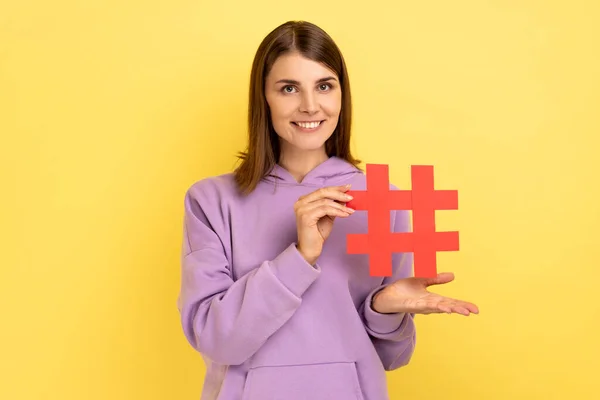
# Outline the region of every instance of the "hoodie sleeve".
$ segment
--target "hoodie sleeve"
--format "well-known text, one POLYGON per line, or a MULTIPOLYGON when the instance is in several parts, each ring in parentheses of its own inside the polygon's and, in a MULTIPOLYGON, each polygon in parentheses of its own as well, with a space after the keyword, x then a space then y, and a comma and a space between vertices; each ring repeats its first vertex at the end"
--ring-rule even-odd
MULTIPOLYGON (((375 311, 371 306, 373 296, 388 285, 396 280, 412 276, 413 253, 394 253, 393 258, 393 273, 391 277, 386 277, 381 285, 369 293, 361 307, 361 315, 367 331, 371 336, 377 352, 386 370, 391 371, 408 364, 414 352, 415 347, 416 333, 413 313, 382 314, 375 311)), ((410 230, 409 211, 395 211, 393 226, 393 232, 405 232, 410 230)))
POLYGON ((185 197, 183 246, 181 264, 181 283, 178 305, 183 331, 188 341, 196 350, 215 362, 224 365, 240 365, 253 355, 272 334, 282 327, 300 306, 303 294, 320 275, 319 265, 312 266, 302 257, 293 242, 272 260, 266 260, 254 270, 234 281, 225 250, 229 229, 217 191, 207 183, 190 188, 185 197))

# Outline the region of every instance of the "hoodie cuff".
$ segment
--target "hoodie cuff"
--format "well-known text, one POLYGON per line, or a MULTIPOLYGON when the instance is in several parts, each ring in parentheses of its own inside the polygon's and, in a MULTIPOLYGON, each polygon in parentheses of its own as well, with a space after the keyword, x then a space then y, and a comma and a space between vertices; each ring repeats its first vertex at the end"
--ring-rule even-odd
POLYGON ((293 243, 269 263, 271 270, 277 279, 289 290, 297 297, 301 297, 304 293, 320 275, 321 271, 319 264, 310 265, 299 252, 295 243, 293 243))
POLYGON ((407 313, 400 313, 384 314, 376 312, 372 307, 372 300, 374 295, 381 290, 386 287, 386 285, 382 285, 371 292, 367 297, 364 303, 363 311, 367 328, 376 334, 384 335, 392 333, 399 329, 407 313))

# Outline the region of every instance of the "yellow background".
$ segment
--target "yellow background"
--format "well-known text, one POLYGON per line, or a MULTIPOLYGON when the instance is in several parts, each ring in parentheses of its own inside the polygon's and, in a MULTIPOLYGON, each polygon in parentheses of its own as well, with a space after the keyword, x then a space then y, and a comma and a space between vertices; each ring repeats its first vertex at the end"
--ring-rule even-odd
POLYGON ((176 307, 179 284, 179 254, 184 191, 197 179, 232 170, 236 152, 244 147, 248 75, 254 51, 267 32, 288 19, 307 19, 325 28, 340 45, 348 62, 355 103, 354 149, 362 161, 389 164, 394 183, 408 187, 411 164, 435 164, 437 189, 459 189, 459 210, 438 212, 438 229, 460 231, 461 251, 439 255, 439 269, 456 272, 456 281, 436 291, 476 302, 482 310, 479 316, 438 315, 418 317, 418 346, 411 365, 388 374, 391 399, 597 399, 600 311, 596 283, 600 277, 598 240, 600 91, 600 11, 596 1, 437 1, 419 2, 273 1, 233 2, 181 1, 5 1, 0 5, 0 227, 0 305, 0 399, 198 399, 204 370, 201 359, 184 340, 176 307))

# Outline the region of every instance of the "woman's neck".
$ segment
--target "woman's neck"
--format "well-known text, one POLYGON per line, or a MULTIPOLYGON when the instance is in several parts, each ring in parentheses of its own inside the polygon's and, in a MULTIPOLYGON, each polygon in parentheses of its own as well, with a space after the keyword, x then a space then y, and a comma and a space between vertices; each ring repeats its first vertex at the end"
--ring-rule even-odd
POLYGON ((279 165, 289 172, 297 182, 301 182, 303 179, 309 172, 329 158, 324 149, 322 149, 315 151, 302 151, 282 153, 280 158, 279 165))

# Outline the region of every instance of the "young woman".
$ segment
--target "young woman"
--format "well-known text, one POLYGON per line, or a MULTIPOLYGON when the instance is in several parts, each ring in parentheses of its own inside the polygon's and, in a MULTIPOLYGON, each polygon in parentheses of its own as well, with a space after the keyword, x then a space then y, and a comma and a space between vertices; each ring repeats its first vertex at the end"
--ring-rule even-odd
MULTIPOLYGON (((394 254, 392 278, 370 277, 368 256, 346 254, 346 234, 367 232, 367 214, 346 208, 348 189, 365 190, 367 180, 350 151, 351 99, 348 75, 342 54, 328 34, 312 23, 290 21, 273 30, 260 45, 252 66, 249 102, 249 142, 239 167, 232 173, 199 180, 186 192, 181 289, 178 301, 183 330, 188 341, 204 358, 207 368, 201 400, 326 400, 387 400, 386 372, 408 364, 415 347, 415 314, 456 313, 467 315, 478 312, 476 305, 429 293, 427 286, 449 282, 454 278, 449 272, 427 280, 412 277, 412 254, 394 254)), ((408 210, 391 212, 392 230, 399 233, 410 229, 408 210)))

